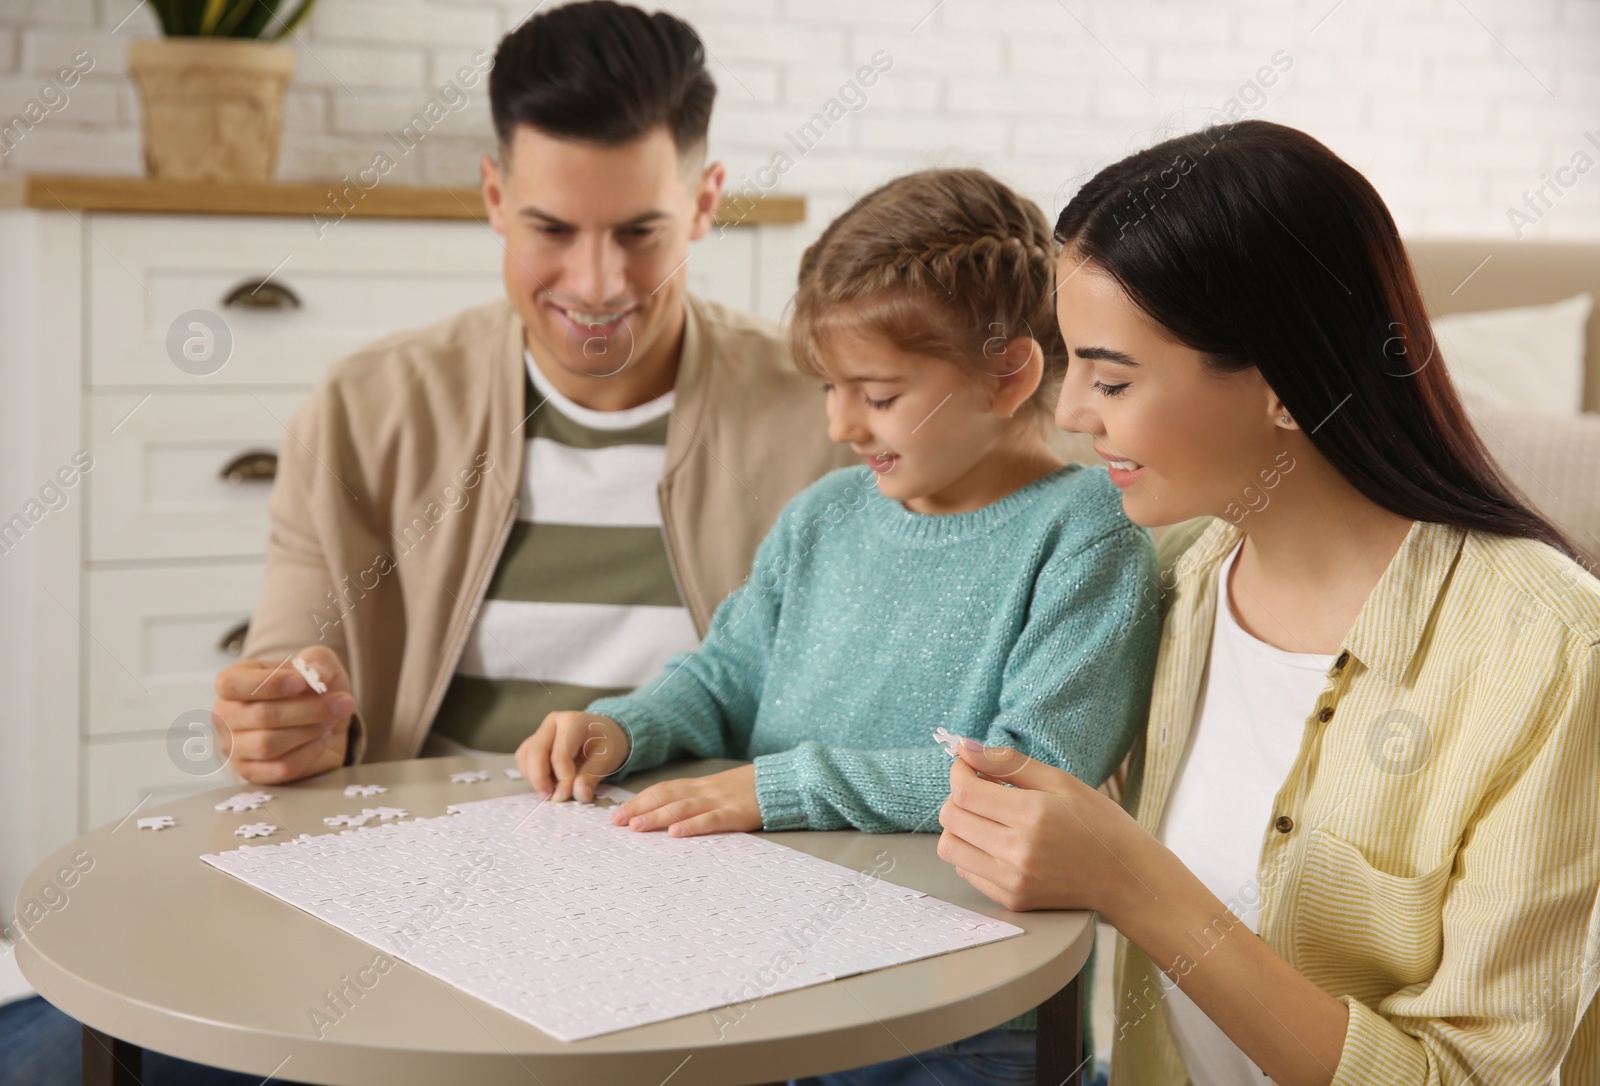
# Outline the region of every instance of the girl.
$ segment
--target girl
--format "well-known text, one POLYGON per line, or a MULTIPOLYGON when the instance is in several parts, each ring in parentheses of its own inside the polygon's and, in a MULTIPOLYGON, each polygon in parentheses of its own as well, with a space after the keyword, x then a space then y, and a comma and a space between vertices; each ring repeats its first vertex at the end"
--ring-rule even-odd
MULTIPOLYGON (((948 790, 949 760, 930 735, 936 728, 1019 749, 1094 786, 1110 775, 1144 716, 1156 645, 1152 546, 1146 531, 1130 523, 1104 470, 1063 462, 1049 444, 1049 406, 1065 360, 1052 312, 1055 247, 1039 208, 979 170, 941 170, 899 178, 863 198, 827 228, 802 259, 792 332, 799 365, 823 379, 831 437, 862 456, 864 467, 835 470, 788 503, 763 543, 748 581, 721 603, 701 649, 672 658, 659 678, 629 696, 600 699, 583 712, 552 712, 517 752, 518 766, 537 791, 589 800, 597 783, 685 756, 750 758, 753 764, 714 775, 655 784, 612 811, 616 823, 679 835, 756 830, 857 828, 877 832, 929 831, 948 790)), ((1034 1040, 1025 1033, 998 1040, 1031 1082, 1034 1040)), ((1032 1012, 1008 1026, 1032 1030, 1032 1012)))
POLYGON ((1200 517, 1162 539, 1166 620, 1149 721, 1131 762, 1127 811, 1064 772, 975 744, 954 764, 939 853, 978 888, 1009 908, 1095 909, 1120 931, 1111 1083, 1153 1086, 1293 1085, 1600 1082, 1600 669, 1600 585, 1577 564, 1563 535, 1504 481, 1468 421, 1443 365, 1397 228, 1371 184, 1317 141, 1295 130, 1255 120, 1177 138, 1105 168, 1062 211, 1060 325, 1074 357, 1059 400, 1058 421, 1094 436, 1134 522, 1153 525, 1200 517), (977 777, 1004 772, 1010 790, 977 777))

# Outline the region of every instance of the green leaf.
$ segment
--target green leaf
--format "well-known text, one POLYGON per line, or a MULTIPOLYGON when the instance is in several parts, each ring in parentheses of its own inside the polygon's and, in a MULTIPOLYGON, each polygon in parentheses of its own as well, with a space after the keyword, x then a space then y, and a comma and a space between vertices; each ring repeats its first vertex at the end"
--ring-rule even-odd
POLYGON ((299 7, 289 16, 272 40, 280 40, 292 34, 304 21, 308 17, 315 5, 316 0, 301 0, 299 7))
POLYGON ((166 36, 174 36, 182 33, 181 28, 181 19, 178 0, 151 0, 151 6, 155 11, 163 32, 166 36))
POLYGON ((294 33, 312 12, 317 0, 301 0, 276 30, 268 31, 275 22, 283 0, 150 0, 164 34, 169 37, 192 36, 251 39, 280 40, 294 33))
POLYGON ((218 34, 224 36, 254 39, 260 36, 261 30, 271 19, 280 0, 238 0, 228 16, 218 28, 218 34))
POLYGON ((206 0, 200 24, 200 34, 205 35, 214 34, 216 26, 226 7, 227 0, 206 0))
POLYGON ((202 24, 208 0, 150 0, 155 8, 164 33, 168 36, 201 36, 202 24))

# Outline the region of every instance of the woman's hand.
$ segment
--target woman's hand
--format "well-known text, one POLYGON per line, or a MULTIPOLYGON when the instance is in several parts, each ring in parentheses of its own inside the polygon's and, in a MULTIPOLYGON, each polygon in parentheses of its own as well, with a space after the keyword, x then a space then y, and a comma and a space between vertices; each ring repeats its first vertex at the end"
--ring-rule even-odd
POLYGON ((532 787, 541 795, 558 802, 574 797, 583 802, 591 802, 600 779, 624 766, 631 748, 627 732, 611 718, 579 711, 558 711, 549 713, 536 731, 520 745, 515 757, 517 767, 532 787))
POLYGON ((1064 770, 1035 761, 1008 747, 984 748, 974 740, 963 738, 958 758, 951 765, 951 795, 939 812, 943 831, 937 852, 979 891, 1010 910, 1063 909, 1096 910, 1108 919, 1136 894, 1148 894, 1136 872, 1151 847, 1162 847, 1117 803, 1064 770))
POLYGON ((639 831, 667 828, 669 835, 679 837, 725 832, 759 831, 763 823, 755 786, 755 768, 752 764, 701 777, 676 779, 653 785, 612 810, 612 822, 639 831))

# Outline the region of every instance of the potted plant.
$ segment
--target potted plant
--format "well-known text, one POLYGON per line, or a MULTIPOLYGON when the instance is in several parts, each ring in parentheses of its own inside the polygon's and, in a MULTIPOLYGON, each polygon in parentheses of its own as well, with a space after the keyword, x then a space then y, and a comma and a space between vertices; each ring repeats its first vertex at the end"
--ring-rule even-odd
POLYGON ((283 0, 150 0, 166 37, 132 41, 128 51, 128 66, 141 98, 143 147, 146 172, 153 177, 178 180, 263 181, 272 178, 280 143, 284 97, 294 65, 293 51, 277 42, 293 32, 308 16, 316 0, 303 0, 281 20, 277 16, 283 0))

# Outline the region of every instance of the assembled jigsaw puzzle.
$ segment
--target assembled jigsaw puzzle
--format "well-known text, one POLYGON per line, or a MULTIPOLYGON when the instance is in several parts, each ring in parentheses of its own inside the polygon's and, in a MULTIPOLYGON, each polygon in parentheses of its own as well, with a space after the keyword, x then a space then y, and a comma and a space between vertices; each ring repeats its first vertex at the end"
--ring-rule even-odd
MULTIPOLYGON (((943 954, 1023 934, 1021 928, 743 832, 680 838, 619 828, 600 805, 546 802, 531 793, 452 805, 448 814, 201 856, 204 861, 564 1041, 574 1041, 943 954)), ((596 797, 615 803, 631 796, 627 790, 602 785, 596 797)))
POLYGON ((407 816, 408 812, 404 809, 381 806, 377 808, 364 808, 359 815, 338 815, 323 818, 325 825, 336 827, 361 827, 375 817, 383 821, 407 816))

